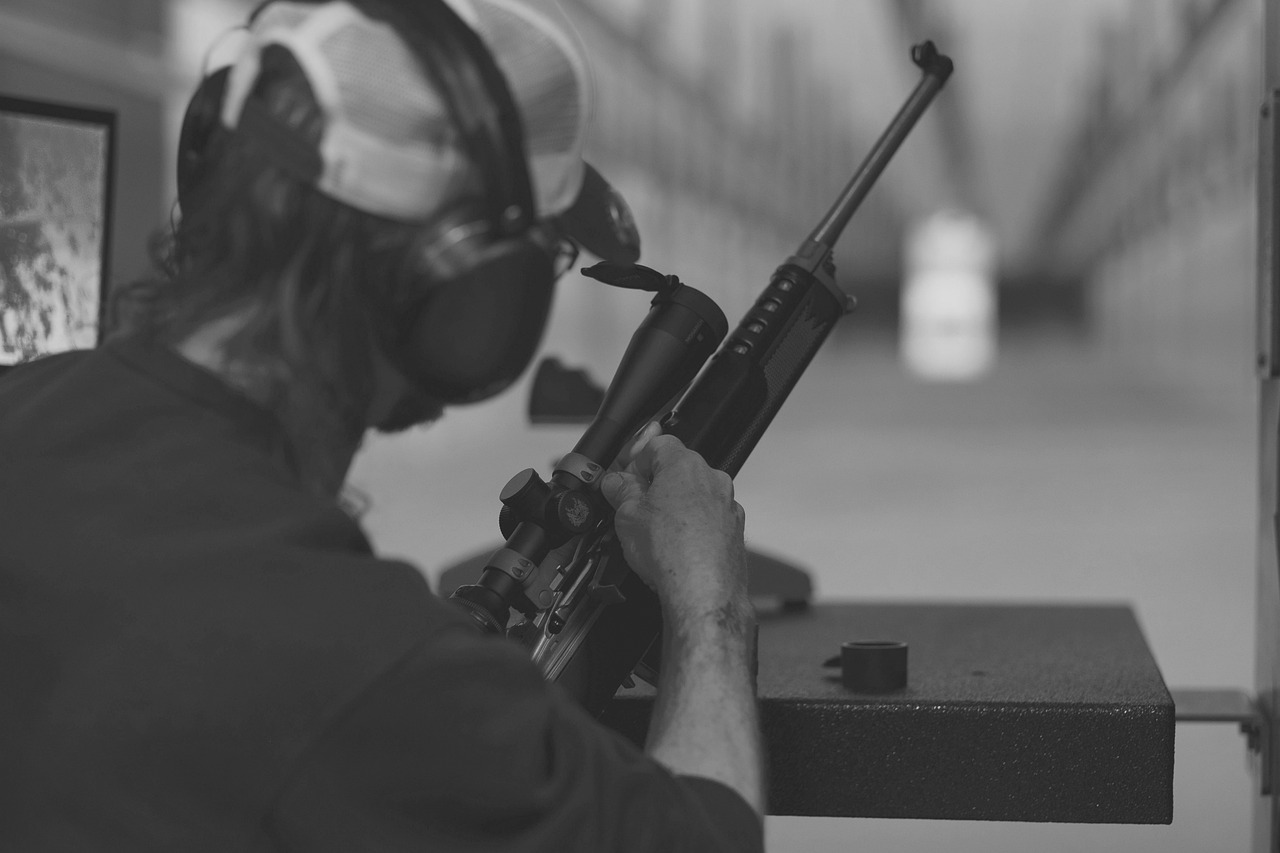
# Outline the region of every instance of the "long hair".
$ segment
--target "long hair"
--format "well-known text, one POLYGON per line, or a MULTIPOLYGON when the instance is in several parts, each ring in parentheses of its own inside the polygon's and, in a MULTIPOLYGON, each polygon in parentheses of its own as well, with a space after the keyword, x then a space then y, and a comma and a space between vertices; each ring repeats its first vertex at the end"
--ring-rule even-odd
MULTIPOLYGON (((184 207, 160 253, 161 281, 151 300, 143 330, 159 342, 174 347, 208 324, 226 318, 245 318, 245 325, 225 342, 222 375, 277 415, 306 485, 331 496, 342 482, 343 470, 326 470, 327 448, 358 442, 372 393, 374 337, 385 340, 390 306, 411 302, 424 289, 412 257, 423 227, 366 214, 327 197, 273 164, 249 139, 218 126, 199 155, 201 163, 196 184, 180 188, 184 207)), ((260 75, 249 97, 259 99, 273 115, 313 145, 318 145, 326 120, 300 67, 288 50, 272 45, 263 50, 260 75)))

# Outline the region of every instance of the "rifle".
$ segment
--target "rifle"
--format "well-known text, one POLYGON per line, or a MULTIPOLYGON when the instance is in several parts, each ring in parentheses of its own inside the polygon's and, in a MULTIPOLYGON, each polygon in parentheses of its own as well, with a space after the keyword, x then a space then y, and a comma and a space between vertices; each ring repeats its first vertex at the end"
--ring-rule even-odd
POLYGON ((560 681, 596 716, 633 672, 652 682, 659 663, 661 615, 656 596, 626 565, 612 531, 611 510, 598 492, 598 481, 628 439, 642 424, 661 416, 662 429, 702 455, 710 465, 735 476, 833 327, 856 303, 835 281, 833 250, 846 225, 896 151, 951 74, 954 64, 928 41, 912 47, 911 56, 924 75, 821 222, 783 264, 725 342, 728 321, 713 300, 677 279, 642 266, 601 263, 582 272, 611 285, 655 292, 650 311, 631 339, 598 413, 572 451, 561 458, 548 482, 530 468, 514 476, 502 490, 499 526, 507 542, 490 557, 477 583, 458 588, 451 597, 487 633, 503 633, 527 645, 547 679, 560 681), (546 559, 552 550, 576 541, 573 557, 561 567, 546 559), (508 629, 512 609, 525 617, 508 629))

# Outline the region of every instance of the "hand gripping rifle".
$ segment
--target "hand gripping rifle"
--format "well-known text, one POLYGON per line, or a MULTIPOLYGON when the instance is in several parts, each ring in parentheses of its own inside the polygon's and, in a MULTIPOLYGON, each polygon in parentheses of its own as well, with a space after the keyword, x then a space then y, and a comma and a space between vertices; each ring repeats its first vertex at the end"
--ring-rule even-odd
POLYGON ((662 620, 656 596, 626 565, 612 531, 611 510, 598 492, 598 480, 637 428, 666 412, 661 425, 714 467, 735 476, 836 322, 853 308, 854 300, 836 284, 832 253, 839 236, 893 155, 948 78, 954 65, 928 41, 912 48, 912 60, 924 72, 921 80, 820 224, 781 267, 722 347, 728 323, 712 299, 674 278, 637 265, 598 264, 583 273, 612 285, 656 292, 650 311, 633 336, 596 417, 570 453, 562 457, 548 482, 530 468, 512 478, 501 493, 500 529, 507 542, 490 557, 477 583, 457 589, 452 596, 487 633, 503 633, 525 643, 547 678, 561 681, 597 716, 633 671, 650 678, 656 666, 662 620), (555 549, 576 541, 573 556, 561 566, 546 557, 555 549), (512 609, 526 617, 508 630, 512 609))

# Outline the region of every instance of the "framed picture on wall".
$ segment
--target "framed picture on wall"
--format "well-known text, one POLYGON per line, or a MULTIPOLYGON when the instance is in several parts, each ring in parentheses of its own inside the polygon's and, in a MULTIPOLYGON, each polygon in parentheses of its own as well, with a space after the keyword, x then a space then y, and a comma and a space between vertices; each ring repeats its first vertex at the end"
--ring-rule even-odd
POLYGON ((114 112, 37 101, 0 95, 0 371, 41 356, 96 346, 107 294, 115 123, 114 112))

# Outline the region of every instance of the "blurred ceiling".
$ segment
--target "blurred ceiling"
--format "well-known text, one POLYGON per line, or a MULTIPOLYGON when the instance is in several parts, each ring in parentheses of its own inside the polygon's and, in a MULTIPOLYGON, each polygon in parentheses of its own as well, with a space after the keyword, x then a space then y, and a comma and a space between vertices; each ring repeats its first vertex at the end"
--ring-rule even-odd
MULTIPOLYGON (((785 35, 804 64, 809 86, 799 91, 837 121, 849 126, 856 151, 867 150, 919 78, 907 55, 910 44, 928 37, 955 60, 957 70, 937 103, 903 147, 841 244, 841 265, 871 278, 896 278, 903 230, 911 222, 941 208, 965 208, 983 217, 991 226, 1005 272, 1016 277, 1038 277, 1035 239, 1087 107, 1105 28, 1136 20, 1141 38, 1158 42, 1174 11, 1213 0, 1070 0, 1056 4, 1023 0, 809 0, 787 3, 766 0, 561 0, 571 13, 591 7, 632 26, 678 72, 695 82, 737 74, 736 102, 724 106, 739 115, 741 127, 785 124, 759 97, 774 81, 780 32, 785 35), (717 68, 710 47, 720 31, 732 31, 741 42, 733 51, 732 72, 717 68)), ((163 46, 157 33, 139 31, 120 10, 152 9, 161 0, 129 0, 122 7, 96 0, 0 0, 0 50, 35 60, 57 55, 60 64, 115 79, 125 88, 153 92, 173 101, 174 118, 197 70, 192 59, 204 55, 194 45, 213 37, 251 5, 251 0, 166 0, 165 8, 189 11, 191 43, 163 46), (120 20, 121 36, 104 40, 98 28, 74 27, 70 11, 98 10, 97 20, 120 20), (69 9, 67 18, 54 24, 58 7, 69 9)))
POLYGON ((572 5, 596 6, 654 30, 654 19, 663 19, 651 37, 674 66, 694 81, 713 74, 715 29, 731 29, 749 35, 733 60, 741 79, 737 109, 746 124, 777 121, 760 94, 769 91, 780 32, 797 45, 812 90, 807 96, 823 99, 822 109, 847 121, 860 152, 868 149, 916 83, 920 74, 909 60, 909 45, 928 38, 955 61, 956 71, 944 92, 901 149, 841 243, 842 266, 872 278, 897 278, 901 240, 907 223, 941 209, 960 208, 979 215, 990 225, 1006 275, 1037 277, 1036 235, 1093 89, 1105 30, 1131 18, 1152 18, 1152 29, 1169 16, 1172 0, 1070 0, 1061 4, 1016 0, 807 0, 790 3, 762 0, 687 3, 670 0, 564 0, 572 5))
POLYGON ((1104 22, 1115 18, 1128 5, 1112 0, 1071 0, 1065 3, 1028 3, 1023 0, 949 0, 937 3, 938 14, 945 17, 958 70, 954 80, 960 127, 949 128, 959 133, 963 151, 958 158, 968 164, 969 173, 960 197, 988 220, 1009 269, 1033 267, 1034 231, 1066 157, 1066 147, 1076 139, 1075 127, 1082 116, 1100 46, 1099 37, 1104 22))
MULTIPOLYGON (((955 206, 979 214, 992 230, 1005 272, 1013 277, 1040 276, 1035 253, 1036 231, 1066 157, 1093 81, 1104 25, 1140 11, 1141 0, 1072 0, 1066 3, 1039 3, 1022 0, 881 0, 881 15, 872 14, 867 1, 811 0, 785 6, 792 22, 813 34, 815 55, 829 72, 848 80, 855 123, 869 132, 878 132, 915 80, 916 72, 905 60, 906 45, 931 37, 955 62, 956 70, 947 87, 884 177, 885 191, 892 192, 900 226, 941 207, 955 206)), ((897 264, 896 246, 861 244, 857 262, 877 269, 897 264)))

